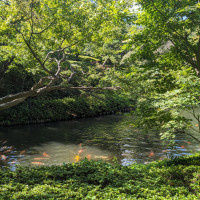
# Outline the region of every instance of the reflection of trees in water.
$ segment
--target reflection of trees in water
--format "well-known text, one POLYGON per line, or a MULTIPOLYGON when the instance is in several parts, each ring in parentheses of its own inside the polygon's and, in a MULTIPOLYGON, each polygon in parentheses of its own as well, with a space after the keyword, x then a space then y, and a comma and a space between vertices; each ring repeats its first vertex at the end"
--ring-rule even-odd
MULTIPOLYGON (((100 149, 109 151, 120 160, 125 159, 140 159, 150 161, 157 159, 159 159, 168 152, 164 152, 161 150, 166 150, 166 146, 163 146, 158 132, 154 131, 150 132, 147 134, 142 130, 134 128, 131 124, 134 119, 130 116, 122 115, 115 115, 111 116, 108 116, 75 120, 70 121, 39 125, 35 125, 11 128, 0 128, 0 141, 6 141, 6 145, 0 143, 0 147, 6 146, 8 147, 14 146, 13 152, 1 153, 0 155, 10 156, 14 152, 20 154, 32 147, 41 145, 48 142, 57 142, 63 144, 73 144, 78 146, 80 143, 84 146, 92 146, 100 149)), ((183 144, 187 152, 190 151, 186 149, 191 144, 185 143, 177 143, 179 148, 175 151, 183 154, 183 144)), ((182 136, 177 138, 183 141, 189 138, 182 136)), ((0 160, 3 162, 4 157, 1 156, 0 160)))
POLYGON ((144 132, 137 129, 131 126, 130 125, 133 119, 129 115, 128 117, 124 116, 121 120, 116 121, 112 122, 112 121, 100 124, 96 123, 88 129, 83 129, 82 135, 87 135, 87 139, 84 143, 87 145, 96 145, 105 149, 115 152, 116 157, 122 159, 126 156, 130 156, 134 158, 135 157, 144 159, 144 156, 148 158, 153 157, 158 152, 162 150, 162 146, 159 134, 155 132, 146 134, 144 132))

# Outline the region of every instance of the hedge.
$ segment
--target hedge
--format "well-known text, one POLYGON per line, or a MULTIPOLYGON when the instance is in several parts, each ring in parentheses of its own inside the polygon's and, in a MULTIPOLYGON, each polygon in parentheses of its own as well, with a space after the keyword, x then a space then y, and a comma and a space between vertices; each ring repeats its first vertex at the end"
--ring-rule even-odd
POLYGON ((122 166, 118 164, 111 164, 100 161, 91 161, 85 160, 78 163, 64 164, 60 166, 20 167, 19 165, 15 171, 13 171, 5 167, 0 170, 0 199, 4 200, 11 199, 44 200, 42 199, 86 199, 90 200, 95 199, 147 199, 193 199, 200 199, 200 154, 187 157, 181 157, 171 160, 157 161, 146 165, 142 164, 135 164, 128 166, 122 166))
POLYGON ((36 123, 52 121, 65 120, 74 118, 83 117, 88 117, 95 116, 103 114, 109 114, 114 113, 118 111, 121 111, 127 108, 133 107, 133 101, 123 98, 118 95, 113 95, 108 97, 107 95, 103 94, 98 94, 98 96, 91 96, 67 97, 60 99, 35 98, 31 98, 19 105, 1 112, 0 115, 0 125, 11 125, 15 124, 36 123))

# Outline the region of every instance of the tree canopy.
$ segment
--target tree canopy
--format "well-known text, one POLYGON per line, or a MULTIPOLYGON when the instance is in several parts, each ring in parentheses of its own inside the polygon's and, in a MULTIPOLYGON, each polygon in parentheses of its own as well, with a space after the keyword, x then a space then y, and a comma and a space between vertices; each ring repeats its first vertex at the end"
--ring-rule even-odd
MULTIPOLYGON (((15 94, 10 94, 0 99, 0 110, 6 109, 15 105, 23 101, 28 97, 32 96, 36 96, 44 92, 55 90, 72 86, 70 82, 77 73, 68 61, 68 55, 82 51, 88 43, 99 43, 100 40, 110 41, 117 37, 116 31, 119 24, 123 26, 130 17, 129 15, 128 2, 122 1, 86 1, 82 0, 74 1, 62 1, 30 0, 26 1, 16 0, 0 1, 1 20, 0 35, 0 40, 1 48, 0 52, 1 58, 0 62, 1 66, 0 78, 2 79, 4 75, 10 68, 15 67, 16 63, 22 65, 24 69, 34 74, 40 74, 40 79, 36 81, 29 90, 20 92, 15 94)), ((84 88, 84 85, 80 85, 78 88, 84 88)))
POLYGON ((4 76, 14 69, 29 72, 32 79, 24 88, 12 94, 9 90, 0 99, 0 111, 16 105, 31 96, 36 96, 48 91, 74 88, 79 89, 116 89, 119 84, 121 88, 121 94, 126 98, 133 98, 136 102, 136 111, 134 112, 137 116, 136 124, 144 127, 146 131, 152 128, 158 128, 163 138, 173 138, 175 132, 185 129, 191 128, 199 132, 192 124, 190 119, 182 114, 186 110, 192 112, 198 126, 200 126, 200 117, 194 110, 199 106, 200 86, 200 5, 199 1, 179 0, 168 1, 162 0, 110 1, 99 0, 93 1, 76 0, 62 1, 30 0, 24 1, 16 0, 0 1, 1 19, 0 38, 0 79, 2 86, 6 84, 4 76), (139 5, 135 12, 134 4, 139 5), (83 58, 90 62, 82 62, 83 58))
MULTIPOLYGON (((132 65, 131 69, 127 70, 123 76, 135 91, 135 96, 137 103, 138 124, 143 126, 147 130, 154 127, 159 128, 162 138, 173 138, 175 132, 182 130, 189 127, 198 131, 192 124, 190 120, 187 116, 183 116, 183 111, 186 110, 193 112, 195 108, 199 106, 199 85, 199 71, 200 67, 199 63, 200 49, 200 22, 200 3, 197 1, 190 1, 186 0, 180 1, 163 1, 157 0, 153 1, 137 0, 139 7, 137 14, 137 18, 130 34, 130 38, 129 42, 125 47, 129 52, 122 58, 122 63, 126 65, 132 65)), ((199 126, 199 114, 193 113, 197 121, 197 126, 199 126)))

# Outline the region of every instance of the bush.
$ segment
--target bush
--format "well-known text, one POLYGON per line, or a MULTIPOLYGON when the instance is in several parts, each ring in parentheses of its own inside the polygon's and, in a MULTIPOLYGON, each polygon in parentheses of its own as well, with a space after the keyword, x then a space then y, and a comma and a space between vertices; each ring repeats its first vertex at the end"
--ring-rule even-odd
POLYGON ((130 166, 121 166, 117 164, 112 165, 101 161, 91 161, 85 160, 75 164, 64 164, 60 166, 24 167, 18 166, 16 171, 12 172, 9 168, 0 169, 0 199, 32 199, 36 200, 43 199, 182 199, 200 199, 200 154, 188 157, 183 157, 173 160, 167 160, 154 162, 146 165, 140 164, 134 164, 130 166))
POLYGON ((118 95, 115 94, 113 95, 97 94, 97 96, 90 96, 82 95, 84 96, 67 97, 60 99, 48 99, 45 95, 42 99, 41 97, 37 98, 30 98, 26 101, 19 105, 1 112, 0 115, 0 125, 20 124, 29 123, 35 123, 48 121, 67 120, 72 118, 81 117, 87 117, 94 116, 98 115, 102 113, 106 114, 115 112, 133 106, 131 101, 127 99, 124 99, 118 95))

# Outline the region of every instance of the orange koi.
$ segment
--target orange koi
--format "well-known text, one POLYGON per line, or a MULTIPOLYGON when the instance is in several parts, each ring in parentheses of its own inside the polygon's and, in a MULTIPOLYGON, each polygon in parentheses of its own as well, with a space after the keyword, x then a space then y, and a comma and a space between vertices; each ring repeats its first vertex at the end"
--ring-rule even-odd
POLYGON ((37 165, 46 165, 44 163, 38 162, 31 162, 32 164, 37 165))
POLYGON ((43 156, 47 157, 51 157, 45 152, 43 152, 43 156))
POLYGON ((199 127, 199 124, 195 124, 196 127, 199 127))
POLYGON ((181 145, 181 148, 185 148, 185 146, 183 145, 181 145))
POLYGON ((4 153, 8 153, 12 151, 12 149, 7 149, 9 150, 4 151, 4 153))
POLYGON ((88 153, 87 158, 90 162, 91 158, 91 155, 89 154, 88 153))
POLYGON ((7 156, 3 155, 1 155, 1 158, 2 160, 6 160, 7 156))
POLYGON ((99 159, 108 160, 112 159, 110 157, 106 156, 94 156, 94 158, 99 159))
POLYGON ((26 151, 27 150, 22 150, 20 153, 20 155, 23 155, 26 151))
POLYGON ((78 151, 78 155, 79 154, 83 152, 83 149, 82 149, 78 151))
POLYGON ((18 161, 16 160, 11 162, 10 163, 10 164, 14 164, 18 161))
POLYGON ((188 144, 192 144, 192 143, 188 141, 183 141, 188 144))
POLYGON ((151 157, 155 155, 155 153, 154 152, 150 152, 148 156, 149 157, 151 157))
POLYGON ((34 158, 34 160, 41 160, 50 159, 46 157, 42 158, 43 157, 39 158, 34 158))

